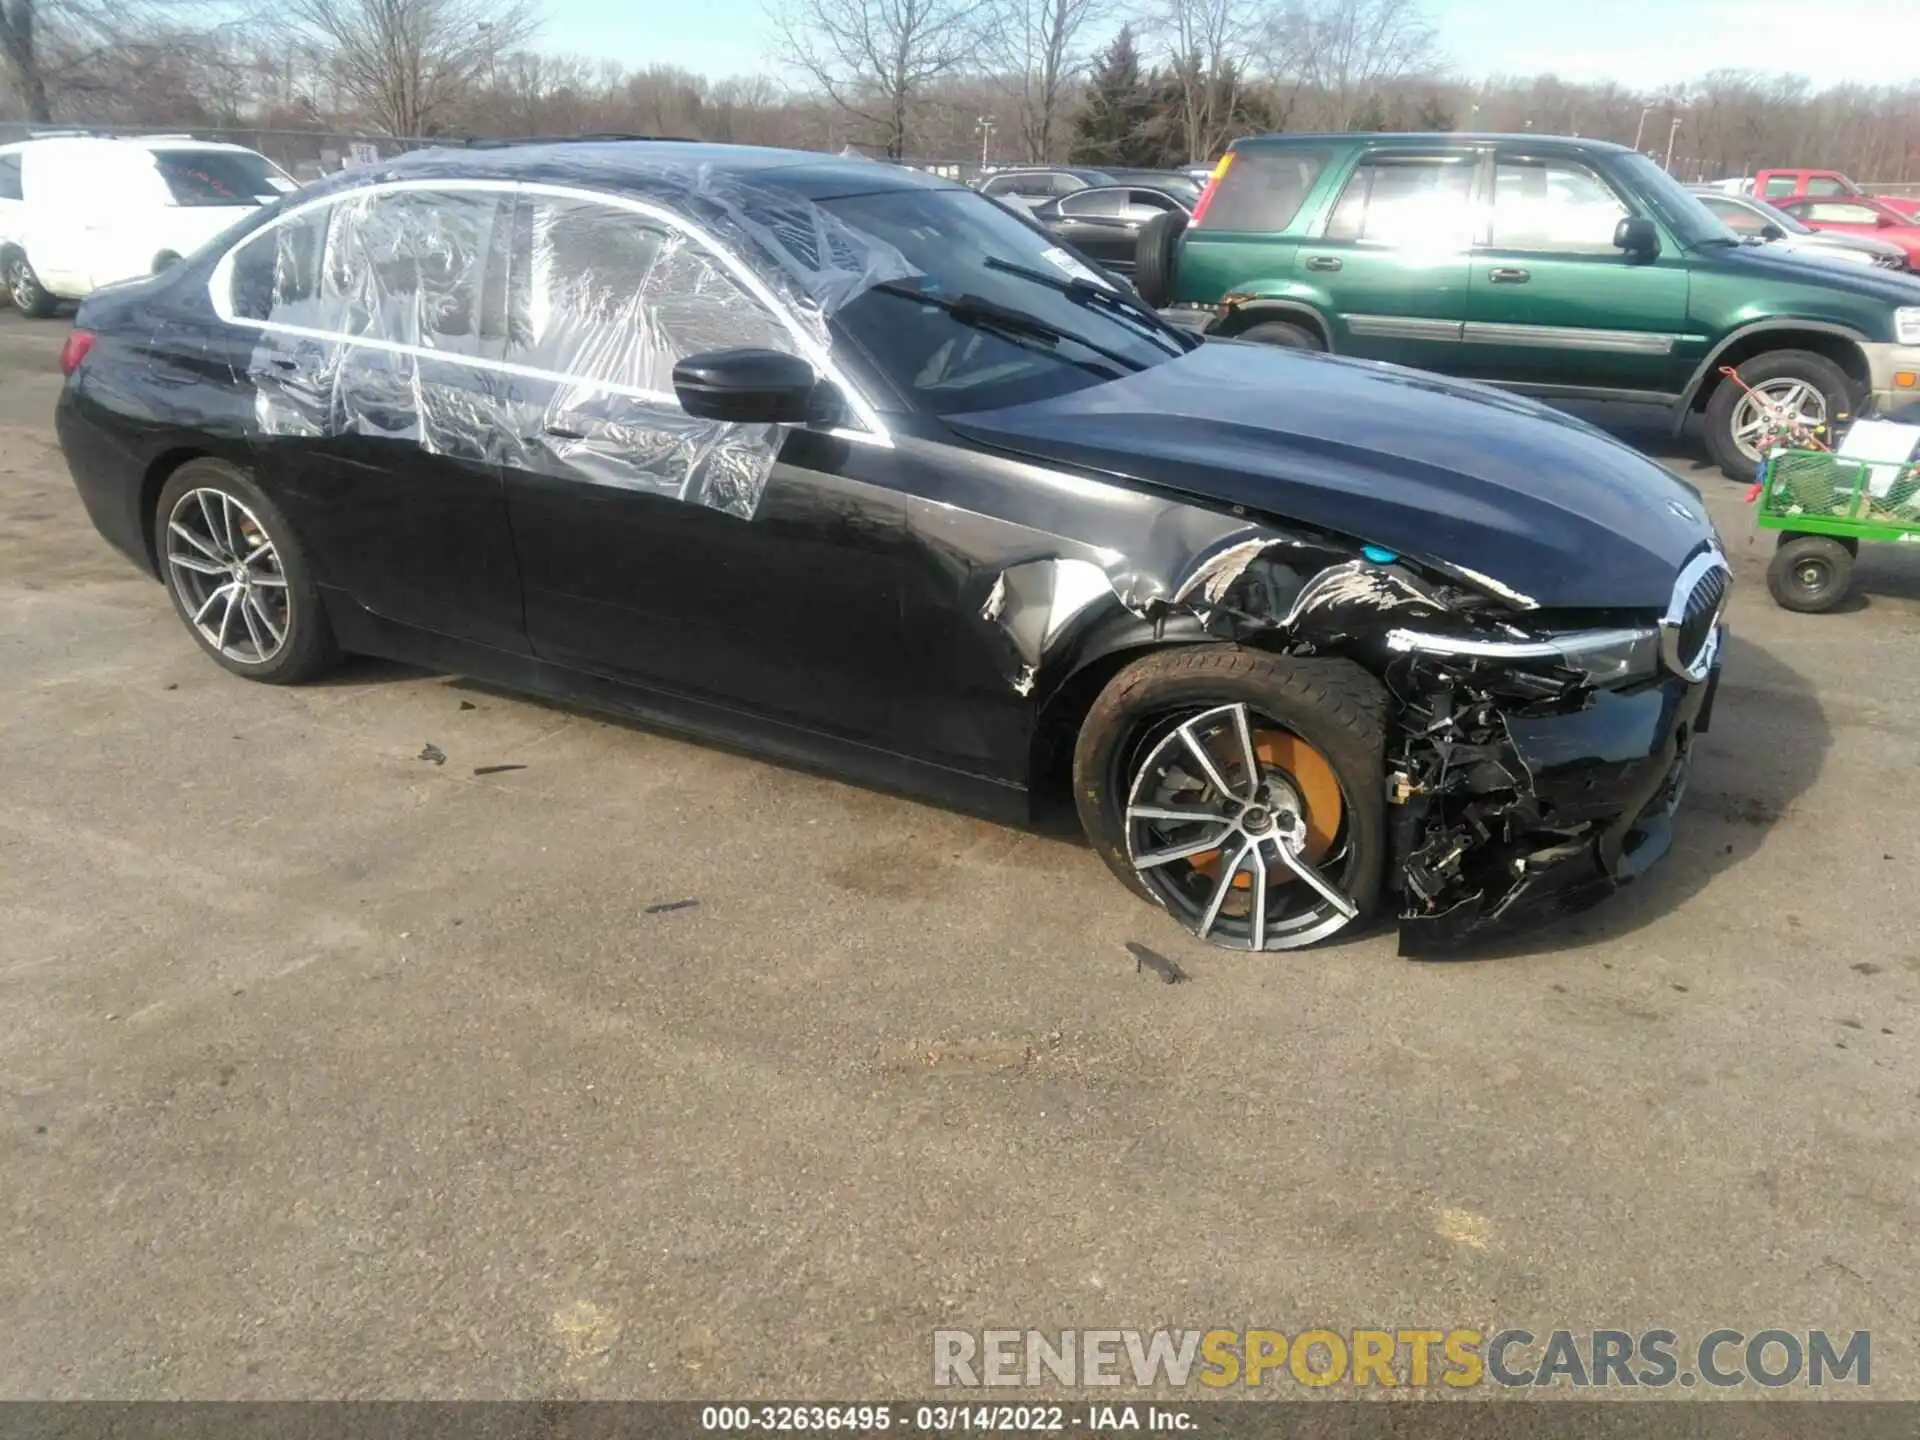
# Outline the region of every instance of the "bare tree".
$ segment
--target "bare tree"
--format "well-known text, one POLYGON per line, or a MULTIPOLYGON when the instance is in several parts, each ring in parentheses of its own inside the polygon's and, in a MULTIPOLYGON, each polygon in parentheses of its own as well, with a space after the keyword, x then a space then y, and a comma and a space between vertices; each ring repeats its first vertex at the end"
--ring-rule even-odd
POLYGON ((1410 77, 1437 72, 1441 61, 1435 29, 1428 21, 1421 0, 1293 0, 1268 22, 1263 47, 1276 74, 1291 74, 1304 89, 1314 95, 1324 111, 1323 121, 1329 129, 1346 129, 1369 102, 1377 100, 1381 90, 1410 77))
POLYGON ((1172 75, 1189 162, 1205 161, 1230 135, 1241 106, 1241 93, 1256 31, 1254 0, 1162 0, 1155 21, 1170 50, 1172 75))
POLYGON ((186 0, 0 0, 0 80, 16 93, 29 121, 45 123, 55 118, 65 100, 87 101, 104 95, 123 100, 126 71, 154 74, 156 67, 172 67, 176 79, 187 69, 197 68, 196 51, 208 43, 219 19, 210 6, 197 6, 186 0))
POLYGON ((1085 59, 1080 37, 1087 24, 1100 19, 1104 0, 992 0, 986 9, 982 57, 1016 107, 1024 159, 1041 163, 1052 158, 1055 142, 1064 133, 1066 112, 1072 107, 1070 89, 1085 59))
POLYGON ((788 0, 771 17, 796 66, 820 88, 837 108, 875 128, 887 156, 898 159, 906 153, 910 123, 925 91, 935 81, 960 67, 975 47, 966 0, 788 0))
POLYGON ((339 86, 373 124, 392 136, 433 134, 452 108, 491 71, 502 54, 526 42, 538 27, 539 19, 530 0, 281 0, 274 11, 282 25, 300 39, 310 39, 327 47, 339 86))

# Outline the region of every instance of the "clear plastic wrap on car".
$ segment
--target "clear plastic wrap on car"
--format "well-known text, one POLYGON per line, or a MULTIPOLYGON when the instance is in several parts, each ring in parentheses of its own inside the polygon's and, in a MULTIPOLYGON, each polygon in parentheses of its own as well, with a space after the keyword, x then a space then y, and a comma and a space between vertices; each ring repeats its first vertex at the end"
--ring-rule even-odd
MULTIPOLYGON (((572 165, 565 186, 463 187, 460 174, 444 174, 445 188, 358 188, 264 233, 236 257, 232 303, 239 316, 266 323, 250 362, 259 428, 266 437, 364 437, 415 443, 426 452, 690 501, 748 519, 754 515, 786 430, 688 417, 673 395, 673 364, 689 355, 733 348, 774 349, 819 361, 828 349, 827 317, 873 283, 918 273, 896 251, 858 232, 798 195, 697 168, 623 164, 602 177, 608 193, 595 195, 591 165, 572 165), (746 276, 678 223, 633 209, 629 200, 696 226, 727 251, 746 276), (756 286, 787 314, 789 325, 755 292, 756 286), (488 264, 505 248, 509 264, 488 264)), ((432 158, 406 167, 405 178, 420 183, 453 163, 432 158)))

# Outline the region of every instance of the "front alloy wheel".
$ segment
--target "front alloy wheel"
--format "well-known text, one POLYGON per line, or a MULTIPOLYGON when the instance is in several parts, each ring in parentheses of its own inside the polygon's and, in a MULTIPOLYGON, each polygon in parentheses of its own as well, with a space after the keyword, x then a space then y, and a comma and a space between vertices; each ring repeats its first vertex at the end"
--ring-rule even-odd
POLYGON ((1135 774, 1126 809, 1128 857, 1143 884, 1196 936, 1233 949, 1295 948, 1328 936, 1357 918, 1359 906, 1341 887, 1351 844, 1343 823, 1347 800, 1329 762, 1315 748, 1238 702, 1210 709, 1175 724, 1146 755, 1135 774))
POLYGON ((1380 897, 1385 859, 1384 754, 1388 696, 1375 678, 1347 659, 1287 656, 1250 648, 1200 643, 1163 650, 1132 662, 1110 680, 1083 720, 1073 762, 1076 805, 1088 836, 1113 873, 1136 894, 1165 908, 1183 927, 1210 944, 1233 950, 1276 951, 1302 947, 1367 923, 1380 897))
POLYGON ((1798 430, 1817 435, 1826 426, 1828 418, 1826 399, 1815 385, 1808 380, 1788 377, 1763 383, 1742 395, 1735 407, 1732 422, 1733 443, 1740 454, 1757 466, 1762 457, 1762 444, 1770 435, 1798 430))

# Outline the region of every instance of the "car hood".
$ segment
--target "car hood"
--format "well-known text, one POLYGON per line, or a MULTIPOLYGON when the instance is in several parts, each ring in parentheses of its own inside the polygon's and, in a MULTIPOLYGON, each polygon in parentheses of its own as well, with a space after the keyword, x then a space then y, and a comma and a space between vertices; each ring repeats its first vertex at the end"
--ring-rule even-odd
POLYGON ((1475 572, 1545 607, 1665 609, 1681 565, 1715 534, 1696 491, 1633 450, 1582 421, 1497 390, 1402 368, 1231 341, 1209 341, 1184 356, 1118 380, 1021 406, 949 417, 948 425, 973 442, 1040 460, 1104 471, 1475 572))
MULTIPOLYGON (((1709 247, 1691 252, 1710 262, 1718 273, 1750 278, 1756 282, 1781 281, 1808 283, 1808 273, 1794 253, 1770 245, 1709 247)), ((1849 265, 1843 269, 1831 266, 1821 268, 1818 282, 1822 288, 1842 291, 1897 307, 1920 304, 1920 280, 1908 274, 1861 265, 1849 265)), ((1817 231, 1826 240, 1867 238, 1877 244, 1892 243, 1881 238, 1848 236, 1836 231, 1817 231)), ((1884 235, 1909 233, 1900 230, 1880 233, 1884 235)), ((1904 252, 1903 246, 1893 245, 1894 250, 1904 252)))
POLYGON ((1905 251, 1898 245, 1866 237, 1829 231, 1816 231, 1806 235, 1790 235, 1775 243, 1788 250, 1844 250, 1876 255, 1904 257, 1905 251))

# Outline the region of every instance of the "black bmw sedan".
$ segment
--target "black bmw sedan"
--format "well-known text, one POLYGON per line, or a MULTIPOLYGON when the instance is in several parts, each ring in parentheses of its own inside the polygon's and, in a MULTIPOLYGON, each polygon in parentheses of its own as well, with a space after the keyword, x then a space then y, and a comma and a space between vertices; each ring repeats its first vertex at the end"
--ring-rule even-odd
POLYGON ((1717 675, 1729 570, 1696 495, 1653 463, 1583 424, 1503 394, 1402 369, 1184 335, 989 199, 906 169, 790 151, 626 141, 420 153, 291 194, 164 274, 100 291, 79 311, 57 423, 73 477, 100 532, 164 584, 189 637, 236 677, 292 684, 354 651, 454 670, 1016 819, 1050 783, 1069 784, 1091 842, 1124 884, 1214 945, 1278 951, 1352 931, 1391 906, 1405 953, 1432 953, 1589 904, 1660 857, 1717 675))

